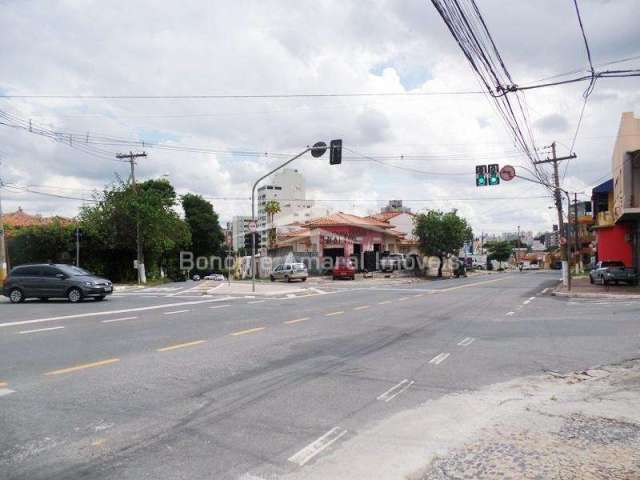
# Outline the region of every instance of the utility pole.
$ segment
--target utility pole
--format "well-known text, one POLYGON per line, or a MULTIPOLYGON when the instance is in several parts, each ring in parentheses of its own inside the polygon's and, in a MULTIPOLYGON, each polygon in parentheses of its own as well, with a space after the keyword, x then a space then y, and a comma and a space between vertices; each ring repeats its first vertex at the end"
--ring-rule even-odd
MULTIPOLYGON (((3 284, 5 279, 7 275, 7 265, 5 243, 5 235, 4 228, 2 207, 1 194, 1 188, 3 184, 0 176, 0 284, 3 284)), ((1 161, 0 166, 1 168, 1 161)))
POLYGON ((579 253, 580 247, 579 243, 578 220, 578 214, 577 191, 574 195, 574 253, 575 273, 578 274, 580 269, 581 258, 581 254, 579 253))
POLYGON ((558 226, 560 234, 560 244, 564 238, 565 243, 561 247, 562 268, 563 284, 571 291, 571 278, 569 260, 570 260, 569 249, 569 244, 564 227, 563 213, 562 208, 562 200, 559 176, 558 162, 571 159, 576 158, 575 154, 563 157, 556 157, 556 142, 551 143, 552 157, 547 159, 534 162, 534 164, 538 164, 553 163, 553 167, 554 195, 558 218, 558 226))
MULTIPOLYGON (((142 247, 142 239, 140 229, 140 225, 139 212, 136 213, 136 239, 137 261, 138 284, 146 284, 146 277, 142 247)), ((134 153, 130 151, 128 154, 116 154, 116 159, 125 160, 130 163, 131 173, 131 184, 136 194, 138 193, 135 177, 135 172, 136 158, 147 156, 145 152, 139 153, 134 153)))
POLYGON ((80 233, 79 224, 77 224, 76 227, 76 255, 76 267, 80 267, 80 233))

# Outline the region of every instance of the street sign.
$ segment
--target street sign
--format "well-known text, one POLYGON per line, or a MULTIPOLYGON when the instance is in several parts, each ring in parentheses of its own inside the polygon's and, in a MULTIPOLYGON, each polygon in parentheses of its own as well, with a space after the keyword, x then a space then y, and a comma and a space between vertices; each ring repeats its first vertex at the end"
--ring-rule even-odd
POLYGON ((326 151, 328 147, 327 146, 325 142, 320 141, 313 145, 311 152, 311 154, 314 158, 318 158, 322 156, 326 151))
POLYGON ((509 181, 513 179, 516 175, 514 166, 509 165, 504 165, 500 170, 500 178, 505 181, 509 181))
POLYGON ((251 233, 256 232, 257 228, 257 225, 255 221, 250 221, 248 224, 248 228, 251 233))

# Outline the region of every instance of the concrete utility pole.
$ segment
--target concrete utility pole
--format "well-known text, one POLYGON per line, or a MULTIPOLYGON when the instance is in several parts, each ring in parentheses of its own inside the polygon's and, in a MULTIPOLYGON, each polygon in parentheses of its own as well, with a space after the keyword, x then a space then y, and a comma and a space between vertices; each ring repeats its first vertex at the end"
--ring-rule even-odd
POLYGON ((577 195, 577 191, 574 195, 574 254, 575 272, 577 275, 580 271, 581 257, 579 241, 578 222, 578 212, 577 195))
POLYGON ((554 195, 558 218, 558 226, 560 234, 560 238, 561 244, 564 237, 564 243, 561 247, 562 269, 563 283, 570 291, 571 287, 571 278, 569 262, 570 257, 569 252, 569 244, 564 227, 563 213, 562 208, 562 199, 558 168, 558 162, 571 159, 576 158, 575 153, 565 157, 556 157, 556 142, 551 143, 552 154, 552 158, 535 162, 535 164, 553 163, 554 175, 553 174, 554 186, 554 195))
MULTIPOLYGON (((142 246, 142 239, 140 229, 139 213, 137 213, 136 224, 136 239, 137 261, 138 284, 146 284, 146 277, 142 246)), ((130 163, 131 171, 131 184, 137 196, 137 186, 135 178, 135 172, 136 158, 148 156, 145 152, 139 153, 134 153, 130 151, 129 154, 116 154, 116 159, 125 160, 130 163)))
POLYGON ((80 267, 80 232, 79 225, 76 225, 76 253, 76 267, 80 267))
MULTIPOLYGON (((5 240, 5 235, 4 228, 2 207, 1 192, 1 188, 3 184, 0 176, 0 284, 2 284, 7 276, 7 266, 5 240)), ((1 168, 1 161, 0 166, 1 168)))

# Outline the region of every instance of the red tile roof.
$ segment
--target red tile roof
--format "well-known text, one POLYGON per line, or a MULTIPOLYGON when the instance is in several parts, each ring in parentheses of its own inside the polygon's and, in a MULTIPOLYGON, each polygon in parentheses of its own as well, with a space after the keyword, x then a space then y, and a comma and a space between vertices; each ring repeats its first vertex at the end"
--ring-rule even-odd
POLYGON ((334 226, 355 226, 367 228, 368 227, 374 227, 388 229, 393 228, 393 226, 385 222, 369 217, 362 217, 341 212, 337 212, 328 216, 318 218, 307 222, 304 226, 308 228, 314 228, 334 226))
POLYGON ((387 212, 382 212, 375 214, 371 215, 366 218, 369 218, 381 221, 386 222, 391 219, 404 213, 406 213, 409 215, 414 216, 414 214, 409 212, 398 212, 391 211, 387 212))
POLYGON ((2 219, 3 223, 8 227, 13 228, 17 228, 48 224, 55 220, 58 220, 64 224, 71 223, 71 220, 63 217, 43 217, 40 215, 31 215, 24 212, 21 207, 18 210, 12 213, 3 214, 2 219))

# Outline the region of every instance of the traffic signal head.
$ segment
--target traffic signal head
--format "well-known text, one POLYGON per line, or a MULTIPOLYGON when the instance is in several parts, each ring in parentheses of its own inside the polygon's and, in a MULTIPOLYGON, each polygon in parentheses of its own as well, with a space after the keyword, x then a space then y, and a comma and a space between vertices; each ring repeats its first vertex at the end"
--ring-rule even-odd
POLYGON ((487 169, 486 165, 477 165, 476 168, 476 186, 480 187, 482 186, 486 186, 487 184, 487 169))
POLYGON ((251 252, 253 247, 252 238, 255 234, 255 241, 256 249, 260 248, 261 237, 260 233, 256 232, 252 233, 245 233, 244 239, 244 243, 245 251, 250 252, 251 252))
POLYGON ((340 164, 342 159, 342 139, 330 140, 330 165, 340 164))
POLYGON ((500 182, 499 169, 499 165, 497 164, 490 164, 489 166, 488 164, 489 176, 489 185, 498 185, 500 182))

